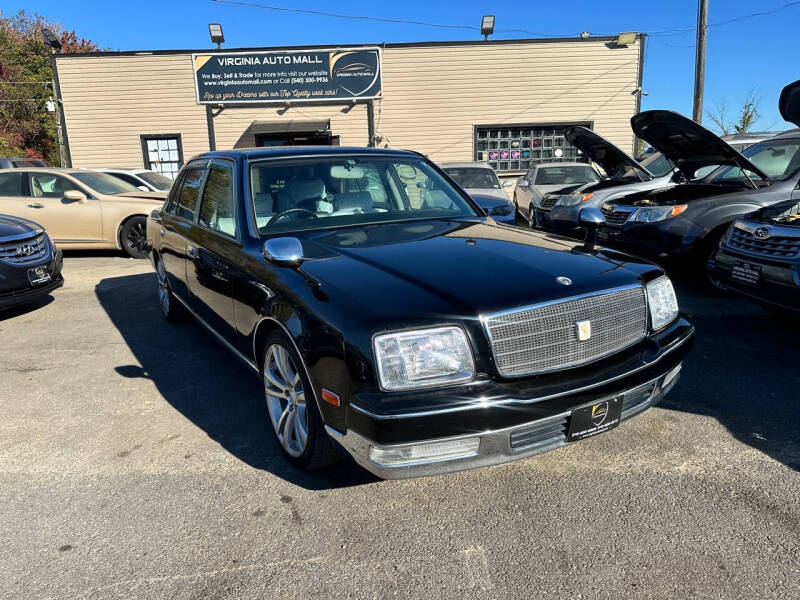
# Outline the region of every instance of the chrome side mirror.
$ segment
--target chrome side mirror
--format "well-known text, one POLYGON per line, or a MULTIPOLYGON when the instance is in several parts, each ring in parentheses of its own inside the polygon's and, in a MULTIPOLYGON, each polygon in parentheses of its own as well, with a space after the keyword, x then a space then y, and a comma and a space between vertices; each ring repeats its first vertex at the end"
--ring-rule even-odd
POLYGON ((505 180, 504 182, 503 180, 502 187, 505 188, 510 187, 513 185, 513 181, 509 180, 505 180))
POLYGON ((277 266, 295 268, 299 267, 303 261, 303 251, 301 242, 296 237, 279 237, 267 240, 262 247, 262 254, 267 261, 277 266))
POLYGON ((520 179, 518 183, 517 182, 517 187, 523 188, 527 188, 529 187, 529 183, 528 181, 524 179, 520 179))
POLYGON ((601 211, 594 207, 584 207, 579 214, 579 222, 582 227, 586 229, 586 236, 584 242, 584 250, 591 251, 597 243, 597 231, 599 227, 605 223, 605 218, 601 211))

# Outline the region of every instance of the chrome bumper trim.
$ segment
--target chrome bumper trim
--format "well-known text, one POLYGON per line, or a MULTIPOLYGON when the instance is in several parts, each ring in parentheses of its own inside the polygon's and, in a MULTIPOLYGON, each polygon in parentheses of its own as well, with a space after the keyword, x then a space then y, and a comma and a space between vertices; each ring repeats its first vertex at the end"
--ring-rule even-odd
MULTIPOLYGON (((444 442, 467 438, 479 437, 481 441, 478 454, 472 457, 456 459, 432 459, 409 466, 380 466, 370 460, 370 447, 376 445, 370 440, 351 430, 342 433, 328 426, 324 427, 328 434, 344 448, 360 466, 375 475, 384 479, 401 479, 443 474, 515 461, 567 445, 566 436, 541 444, 516 450, 512 449, 511 438, 513 433, 539 425, 544 425, 570 415, 570 411, 542 419, 502 429, 442 438, 419 440, 409 443, 389 445, 383 447, 395 447, 436 442, 444 442)), ((626 420, 643 412, 660 401, 679 379, 679 375, 674 377, 667 387, 662 389, 662 383, 667 374, 663 374, 658 377, 631 389, 634 390, 654 383, 653 393, 646 400, 623 412, 621 421, 626 420)))

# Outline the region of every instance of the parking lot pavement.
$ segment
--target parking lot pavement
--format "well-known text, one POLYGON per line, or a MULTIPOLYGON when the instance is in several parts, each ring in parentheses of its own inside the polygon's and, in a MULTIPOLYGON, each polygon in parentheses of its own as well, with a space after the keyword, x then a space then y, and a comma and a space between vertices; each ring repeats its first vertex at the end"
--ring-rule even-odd
POLYGON ((798 364, 798 331, 738 298, 709 297, 685 284, 678 286, 681 303, 697 325, 697 343, 676 389, 664 403, 606 435, 513 464, 446 476, 404 481, 378 481, 349 463, 327 474, 303 475, 287 467, 270 436, 259 382, 196 324, 169 325, 160 318, 151 265, 113 255, 66 255, 65 284, 52 301, 0 316, 2 386, 0 390, 0 598, 217 597, 274 598, 348 597, 527 598, 797 598, 800 587, 800 371, 798 364))

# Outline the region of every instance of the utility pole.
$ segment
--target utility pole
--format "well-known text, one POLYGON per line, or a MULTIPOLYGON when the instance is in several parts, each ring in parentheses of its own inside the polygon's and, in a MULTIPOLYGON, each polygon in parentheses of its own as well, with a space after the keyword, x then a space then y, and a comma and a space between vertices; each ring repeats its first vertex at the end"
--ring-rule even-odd
POLYGON ((693 108, 693 120, 698 123, 702 123, 705 72, 706 52, 706 37, 708 22, 708 0, 698 0, 697 38, 696 43, 696 57, 694 87, 693 108))

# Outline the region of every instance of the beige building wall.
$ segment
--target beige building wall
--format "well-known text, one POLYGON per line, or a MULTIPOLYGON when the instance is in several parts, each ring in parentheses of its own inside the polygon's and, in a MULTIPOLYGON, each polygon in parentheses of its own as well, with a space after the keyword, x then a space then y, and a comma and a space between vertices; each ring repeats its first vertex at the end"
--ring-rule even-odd
MULTIPOLYGON (((574 40, 460 44, 440 43, 386 46, 383 55, 383 99, 376 102, 376 132, 394 147, 419 150, 437 161, 473 160, 473 126, 478 125, 526 124, 592 121, 596 131, 630 152, 633 138, 629 121, 636 108, 640 52, 639 43, 626 47, 614 47, 606 40, 574 40)), ((159 54, 132 54, 57 57, 58 71, 73 166, 143 166, 140 134, 181 133, 184 159, 209 149, 205 107, 196 104, 191 53, 159 54)), ((342 145, 367 145, 367 109, 361 104, 344 113, 342 105, 308 106, 298 103, 288 108, 227 108, 214 119, 217 149, 231 148, 253 120, 330 119, 333 134, 340 135, 342 145)))

